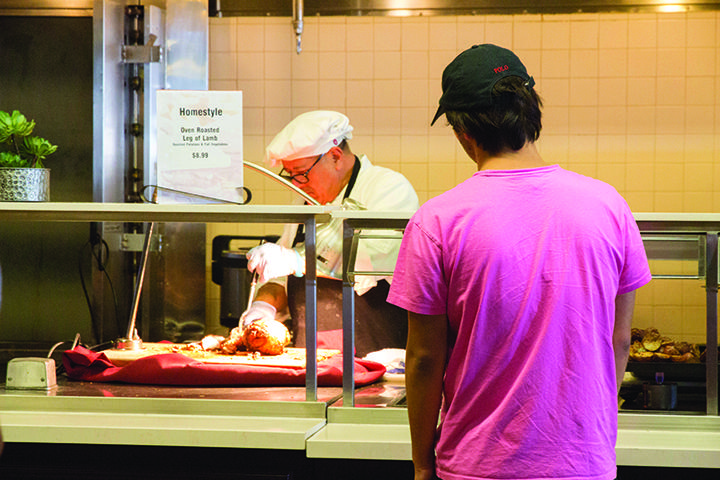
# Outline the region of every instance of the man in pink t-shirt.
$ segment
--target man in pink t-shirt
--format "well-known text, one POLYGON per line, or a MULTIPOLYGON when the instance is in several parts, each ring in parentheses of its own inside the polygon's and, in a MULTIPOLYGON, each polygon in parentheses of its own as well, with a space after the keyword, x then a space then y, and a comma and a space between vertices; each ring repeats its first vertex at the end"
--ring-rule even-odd
POLYGON ((409 222, 404 236, 388 300, 410 312, 406 365, 407 398, 416 480, 518 479, 611 480, 616 474, 617 395, 627 360, 635 290, 651 280, 648 264, 637 226, 625 201, 610 185, 545 163, 534 147, 541 128, 540 100, 533 88, 534 82, 518 58, 508 50, 492 45, 479 45, 462 52, 443 72, 443 93, 435 120, 444 113, 460 143, 479 171, 453 189, 425 203, 409 222))

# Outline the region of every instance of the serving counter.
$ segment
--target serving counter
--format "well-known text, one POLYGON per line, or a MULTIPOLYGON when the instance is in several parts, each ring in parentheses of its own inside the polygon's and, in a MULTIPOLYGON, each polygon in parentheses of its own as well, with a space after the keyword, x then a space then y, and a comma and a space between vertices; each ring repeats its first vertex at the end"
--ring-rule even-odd
MULTIPOLYGON (((717 302, 718 280, 718 233, 720 229, 720 214, 693 214, 637 213, 635 216, 650 258, 688 260, 697 264, 697 273, 690 277, 705 279, 707 351, 705 398, 705 415, 693 412, 637 413, 620 412, 617 451, 618 465, 664 467, 720 468, 720 418, 718 414, 718 325, 717 302)), ((357 407, 351 366, 344 366, 343 399, 329 407, 327 426, 308 440, 308 457, 374 458, 387 459, 410 458, 409 428, 403 411, 398 409, 380 411, 357 407)), ((358 242, 364 238, 374 238, 373 230, 403 230, 411 216, 405 212, 335 211, 333 217, 344 219, 344 265, 352 265, 358 242)), ((344 273, 344 348, 352 347, 354 323, 352 301, 352 286, 355 276, 374 273, 346 269, 344 273)))
MULTIPOLYGON (((7 444, 150 446, 178 449, 189 448, 295 452, 310 460, 344 459, 407 462, 410 458, 410 440, 402 383, 384 381, 356 389, 353 379, 354 363, 343 364, 343 387, 317 387, 317 370, 309 364, 306 387, 193 387, 143 386, 69 381, 61 376, 57 388, 46 392, 0 389, 0 425, 7 444)), ((319 207, 186 206, 91 204, 1 204, 0 221, 75 221, 304 223, 312 240, 316 225, 333 217, 344 219, 344 264, 348 266, 358 240, 371 229, 403 231, 409 217, 408 213, 340 211, 319 207)), ((620 412, 617 450, 618 464, 629 466, 720 468, 720 418, 717 414, 717 380, 707 383, 707 412, 620 412)), ((636 214, 641 230, 658 234, 688 232, 701 237, 705 250, 703 276, 710 272, 708 303, 708 335, 717 333, 717 254, 717 233, 720 229, 720 215, 686 215, 636 214)), ((353 320, 344 305, 345 348, 353 346, 353 320)), ((307 291, 314 295, 315 265, 307 263, 307 291)), ((350 294, 354 277, 365 272, 345 271, 343 289, 350 294)), ((313 258, 314 243, 310 240, 308 258, 313 258)), ((717 377, 717 366, 707 368, 717 377)))

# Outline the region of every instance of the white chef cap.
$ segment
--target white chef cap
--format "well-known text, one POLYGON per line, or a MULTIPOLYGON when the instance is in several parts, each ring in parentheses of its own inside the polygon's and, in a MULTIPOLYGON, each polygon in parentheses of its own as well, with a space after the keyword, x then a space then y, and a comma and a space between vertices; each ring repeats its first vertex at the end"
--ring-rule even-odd
POLYGON ((341 113, 332 111, 311 111, 299 115, 284 127, 275 137, 266 148, 265 161, 272 167, 278 166, 281 161, 289 161, 324 154, 334 146, 338 146, 345 139, 351 139, 353 127, 349 123, 349 119, 341 113))

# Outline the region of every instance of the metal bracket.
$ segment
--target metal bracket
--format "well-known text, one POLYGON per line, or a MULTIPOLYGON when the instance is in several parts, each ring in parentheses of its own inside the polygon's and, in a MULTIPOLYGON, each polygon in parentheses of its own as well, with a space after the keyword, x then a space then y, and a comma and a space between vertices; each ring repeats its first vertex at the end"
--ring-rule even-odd
MULTIPOLYGON (((111 233, 113 234, 106 235, 105 238, 111 250, 126 252, 142 252, 144 248, 145 238, 145 234, 141 233, 111 233)), ((151 244, 151 251, 161 251, 162 247, 162 235, 154 235, 151 244)))
POLYGON ((162 61, 163 51, 162 47, 154 45, 155 41, 157 40, 157 36, 153 34, 149 34, 149 42, 145 45, 122 45, 121 57, 124 64, 139 64, 160 62, 162 61))
POLYGON ((127 45, 123 45, 122 48, 121 56, 123 63, 130 64, 139 64, 161 62, 163 53, 162 47, 158 46, 144 45, 133 46, 127 45))

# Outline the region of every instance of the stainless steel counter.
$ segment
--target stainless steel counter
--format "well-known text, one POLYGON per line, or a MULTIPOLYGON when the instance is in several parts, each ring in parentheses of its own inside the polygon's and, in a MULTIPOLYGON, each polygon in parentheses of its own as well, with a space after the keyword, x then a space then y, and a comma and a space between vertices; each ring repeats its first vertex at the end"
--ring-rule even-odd
POLYGON ((326 406, 337 399, 341 392, 341 388, 318 388, 318 401, 306 401, 304 387, 261 387, 256 388, 148 386, 70 381, 61 377, 56 388, 48 391, 10 390, 0 387, 0 423, 5 442, 180 446, 280 449, 304 450, 306 440, 326 425, 326 406))

